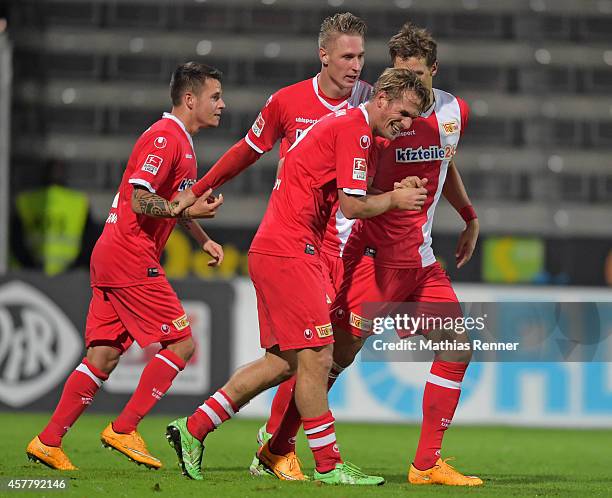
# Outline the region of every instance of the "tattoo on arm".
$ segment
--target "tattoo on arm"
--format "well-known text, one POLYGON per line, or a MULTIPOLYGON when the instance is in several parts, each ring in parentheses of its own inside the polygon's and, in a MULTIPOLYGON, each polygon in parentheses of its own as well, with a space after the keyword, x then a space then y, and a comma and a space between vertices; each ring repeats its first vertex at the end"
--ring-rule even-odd
MULTIPOLYGON (((142 188, 135 187, 133 195, 137 203, 138 207, 140 213, 148 216, 155 217, 171 218, 175 217, 171 210, 172 203, 156 194, 150 192, 142 188)), ((190 219, 189 214, 189 210, 187 207, 179 217, 181 219, 190 219)))

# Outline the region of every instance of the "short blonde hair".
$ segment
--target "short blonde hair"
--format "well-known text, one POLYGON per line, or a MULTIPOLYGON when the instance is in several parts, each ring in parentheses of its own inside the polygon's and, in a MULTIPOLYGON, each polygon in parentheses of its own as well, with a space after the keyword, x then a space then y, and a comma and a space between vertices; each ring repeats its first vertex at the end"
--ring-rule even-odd
POLYGON ((396 100, 402 98, 403 93, 408 90, 413 90, 421 102, 420 109, 421 113, 430 106, 430 92, 423 84, 415 73, 407 69, 387 68, 380 76, 374 85, 371 99, 381 92, 385 92, 390 100, 396 100))
POLYGON ((341 34, 360 36, 364 39, 367 29, 366 23, 360 18, 349 12, 335 14, 324 19, 321 25, 318 40, 319 48, 328 48, 331 41, 341 34))

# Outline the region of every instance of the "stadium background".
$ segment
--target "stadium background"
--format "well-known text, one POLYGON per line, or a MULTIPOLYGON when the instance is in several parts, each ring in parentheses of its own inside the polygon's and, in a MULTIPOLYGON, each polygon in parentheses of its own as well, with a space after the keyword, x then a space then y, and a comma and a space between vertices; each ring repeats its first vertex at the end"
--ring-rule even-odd
MULTIPOLYGON (((246 131, 269 95, 278 88, 317 73, 316 35, 321 20, 331 13, 348 10, 365 18, 369 29, 363 78, 372 82, 388 63, 386 41, 407 19, 430 29, 439 43, 440 71, 433 84, 467 99, 472 111, 468 130, 460 146, 457 163, 480 218, 481 236, 472 261, 459 272, 452 266, 454 247, 462 222, 446 201, 441 201, 434 224, 434 249, 452 277, 461 300, 612 301, 612 153, 612 2, 608 0, 397 0, 393 1, 181 0, 23 0, 4 4, 0 51, 0 384, 0 409, 8 411, 45 411, 53 408, 65 377, 81 357, 81 337, 89 296, 87 273, 82 267, 50 278, 41 271, 20 267, 9 249, 17 235, 9 232, 18 194, 43 185, 50 169, 58 166, 68 187, 87 193, 95 235, 100 232, 135 138, 168 107, 167 83, 172 70, 180 61, 199 60, 223 69, 226 107, 219 130, 204 130, 194 139, 201 174, 246 131)), ((227 201, 216 219, 205 224, 215 239, 225 244, 226 263, 216 272, 178 230, 169 242, 164 264, 190 315, 201 350, 157 411, 185 412, 215 389, 236 366, 259 355, 254 294, 246 276, 246 252, 274 182, 276 150, 221 189, 227 201)), ((612 369, 606 363, 483 363, 470 366, 456 423, 507 423, 521 425, 612 426, 612 369)), ((427 364, 387 364, 382 366, 359 362, 340 379, 331 396, 336 415, 340 420, 417 421, 427 364)), ((109 381, 91 410, 114 411, 126 401, 149 354, 133 349, 109 381)), ((264 394, 244 410, 247 416, 265 415, 271 394, 264 394)), ((612 316, 605 315, 600 323, 606 339, 612 331, 612 316)))

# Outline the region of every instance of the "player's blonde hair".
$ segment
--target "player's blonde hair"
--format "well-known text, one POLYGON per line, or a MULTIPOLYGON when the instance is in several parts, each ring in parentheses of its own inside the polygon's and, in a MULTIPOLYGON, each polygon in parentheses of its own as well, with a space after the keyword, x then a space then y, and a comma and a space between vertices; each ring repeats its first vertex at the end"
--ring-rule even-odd
POLYGON ((398 57, 405 59, 412 57, 425 58, 427 67, 433 66, 437 59, 437 45, 430 32, 423 28, 420 28, 410 22, 406 22, 402 27, 388 42, 389 52, 392 62, 398 57))
POLYGON ((408 90, 412 90, 416 94, 420 101, 420 113, 428 108, 430 104, 430 92, 423 84, 415 73, 407 69, 391 68, 387 68, 379 77, 374 86, 371 99, 381 92, 385 92, 389 100, 396 100, 402 98, 403 93, 408 90))
POLYGON ((366 23, 360 18, 349 12, 339 13, 326 17, 321 24, 318 40, 319 48, 329 48, 330 43, 338 36, 344 34, 365 37, 367 29, 366 23))

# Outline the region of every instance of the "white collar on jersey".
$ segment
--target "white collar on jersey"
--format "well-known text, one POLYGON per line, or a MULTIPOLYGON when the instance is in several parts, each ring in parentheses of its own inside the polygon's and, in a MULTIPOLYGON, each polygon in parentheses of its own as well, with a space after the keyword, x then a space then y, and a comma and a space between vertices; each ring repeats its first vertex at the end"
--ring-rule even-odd
POLYGON ((347 105, 348 101, 351 97, 356 88, 359 83, 359 81, 354 85, 349 96, 347 96, 346 100, 335 106, 332 105, 323 98, 321 96, 319 93, 318 78, 320 74, 319 72, 318 74, 314 76, 312 80, 314 92, 317 97, 323 105, 329 109, 329 110, 334 112, 339 110, 347 105))
POLYGON ((180 119, 170 113, 166 112, 164 112, 161 118, 170 119, 176 122, 181 128, 190 142, 192 149, 194 149, 192 138, 190 134, 187 131, 184 124, 183 123, 180 119))
POLYGON ((367 124, 369 125, 369 115, 367 110, 365 107, 365 103, 364 105, 363 103, 358 106, 359 108, 362 112, 365 118, 367 124))

